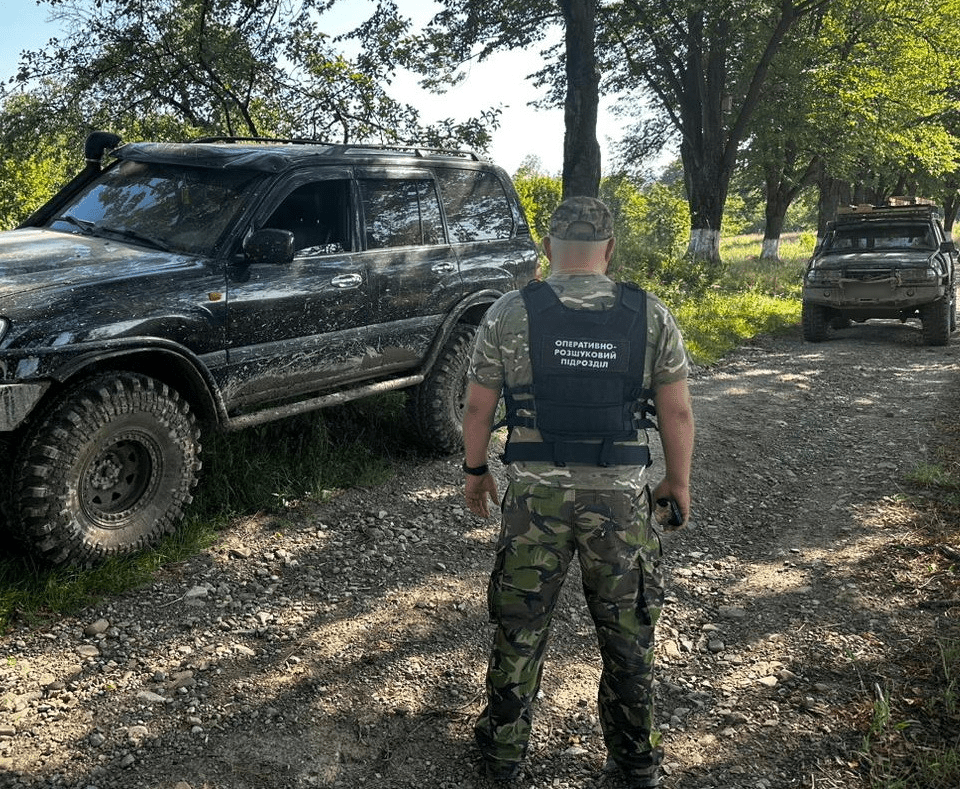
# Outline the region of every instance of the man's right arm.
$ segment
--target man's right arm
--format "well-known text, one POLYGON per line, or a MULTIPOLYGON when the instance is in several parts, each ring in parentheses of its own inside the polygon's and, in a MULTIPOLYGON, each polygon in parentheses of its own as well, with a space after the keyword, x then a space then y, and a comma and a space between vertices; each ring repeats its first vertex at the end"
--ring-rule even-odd
POLYGON ((655 394, 658 427, 666 466, 666 474, 654 491, 654 499, 671 498, 675 499, 683 515, 684 525, 689 518, 691 502, 690 491, 690 479, 695 432, 694 419, 689 389, 686 378, 678 381, 658 387, 655 394))

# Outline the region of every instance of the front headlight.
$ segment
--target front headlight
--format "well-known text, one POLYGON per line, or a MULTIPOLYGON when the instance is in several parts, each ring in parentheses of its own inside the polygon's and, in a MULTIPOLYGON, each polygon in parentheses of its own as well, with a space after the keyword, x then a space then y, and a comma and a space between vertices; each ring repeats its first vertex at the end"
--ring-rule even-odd
POLYGON ((839 277, 839 273, 835 270, 825 270, 817 267, 809 269, 806 276, 806 280, 808 284, 815 285, 835 282, 839 277))
POLYGON ((935 269, 927 267, 928 268, 904 269, 900 271, 901 278, 908 281, 935 281, 939 276, 935 269))

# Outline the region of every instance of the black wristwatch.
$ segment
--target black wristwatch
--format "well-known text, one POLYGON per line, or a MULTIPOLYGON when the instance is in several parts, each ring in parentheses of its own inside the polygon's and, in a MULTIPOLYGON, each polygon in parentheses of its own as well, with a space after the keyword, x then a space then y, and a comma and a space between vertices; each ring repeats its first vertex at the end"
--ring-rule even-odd
POLYGON ((465 460, 462 467, 463 472, 469 475, 478 476, 482 476, 488 473, 488 465, 485 463, 479 466, 473 467, 467 465, 465 460))

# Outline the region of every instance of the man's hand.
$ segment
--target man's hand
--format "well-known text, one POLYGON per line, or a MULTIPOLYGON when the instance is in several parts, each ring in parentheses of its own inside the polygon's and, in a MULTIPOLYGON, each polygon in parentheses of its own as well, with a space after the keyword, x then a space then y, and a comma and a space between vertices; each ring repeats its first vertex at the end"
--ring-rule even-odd
POLYGON ((664 526, 665 530, 672 531, 680 529, 686 526, 689 520, 690 512, 690 495, 689 488, 684 487, 680 488, 671 487, 669 482, 665 477, 655 488, 652 495, 654 503, 667 499, 672 499, 676 502, 682 516, 682 522, 678 525, 673 525, 668 527, 664 526))
POLYGON ((653 493, 654 500, 671 498, 675 500, 683 516, 681 528, 689 521, 691 504, 690 479, 695 427, 688 386, 685 379, 658 388, 655 397, 660 438, 664 454, 666 473, 664 478, 656 487, 653 493))
MULTIPOLYGON (((486 463, 487 454, 494 414, 500 395, 500 391, 487 388, 471 381, 467 389, 466 403, 463 421, 463 430, 465 449, 465 463, 472 467, 479 467, 486 463)), ((485 518, 489 516, 489 500, 498 505, 499 499, 496 481, 489 472, 481 476, 467 474, 465 484, 465 495, 469 510, 485 518)))
POLYGON ((468 507, 472 512, 485 518, 489 517, 490 512, 489 503, 499 505, 499 496, 496 482, 492 473, 488 472, 482 476, 466 475, 465 494, 468 507))

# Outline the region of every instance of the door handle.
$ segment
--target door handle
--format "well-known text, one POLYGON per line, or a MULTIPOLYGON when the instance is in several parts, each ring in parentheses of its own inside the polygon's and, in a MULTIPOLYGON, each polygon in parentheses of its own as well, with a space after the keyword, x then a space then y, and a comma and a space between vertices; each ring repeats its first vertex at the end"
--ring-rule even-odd
POLYGON ((331 284, 338 289, 347 289, 359 287, 362 283, 362 279, 360 275, 355 273, 339 275, 331 279, 331 284))
POLYGON ((439 262, 434 264, 431 269, 435 274, 449 273, 455 271, 455 267, 454 264, 444 261, 446 262, 439 262))

